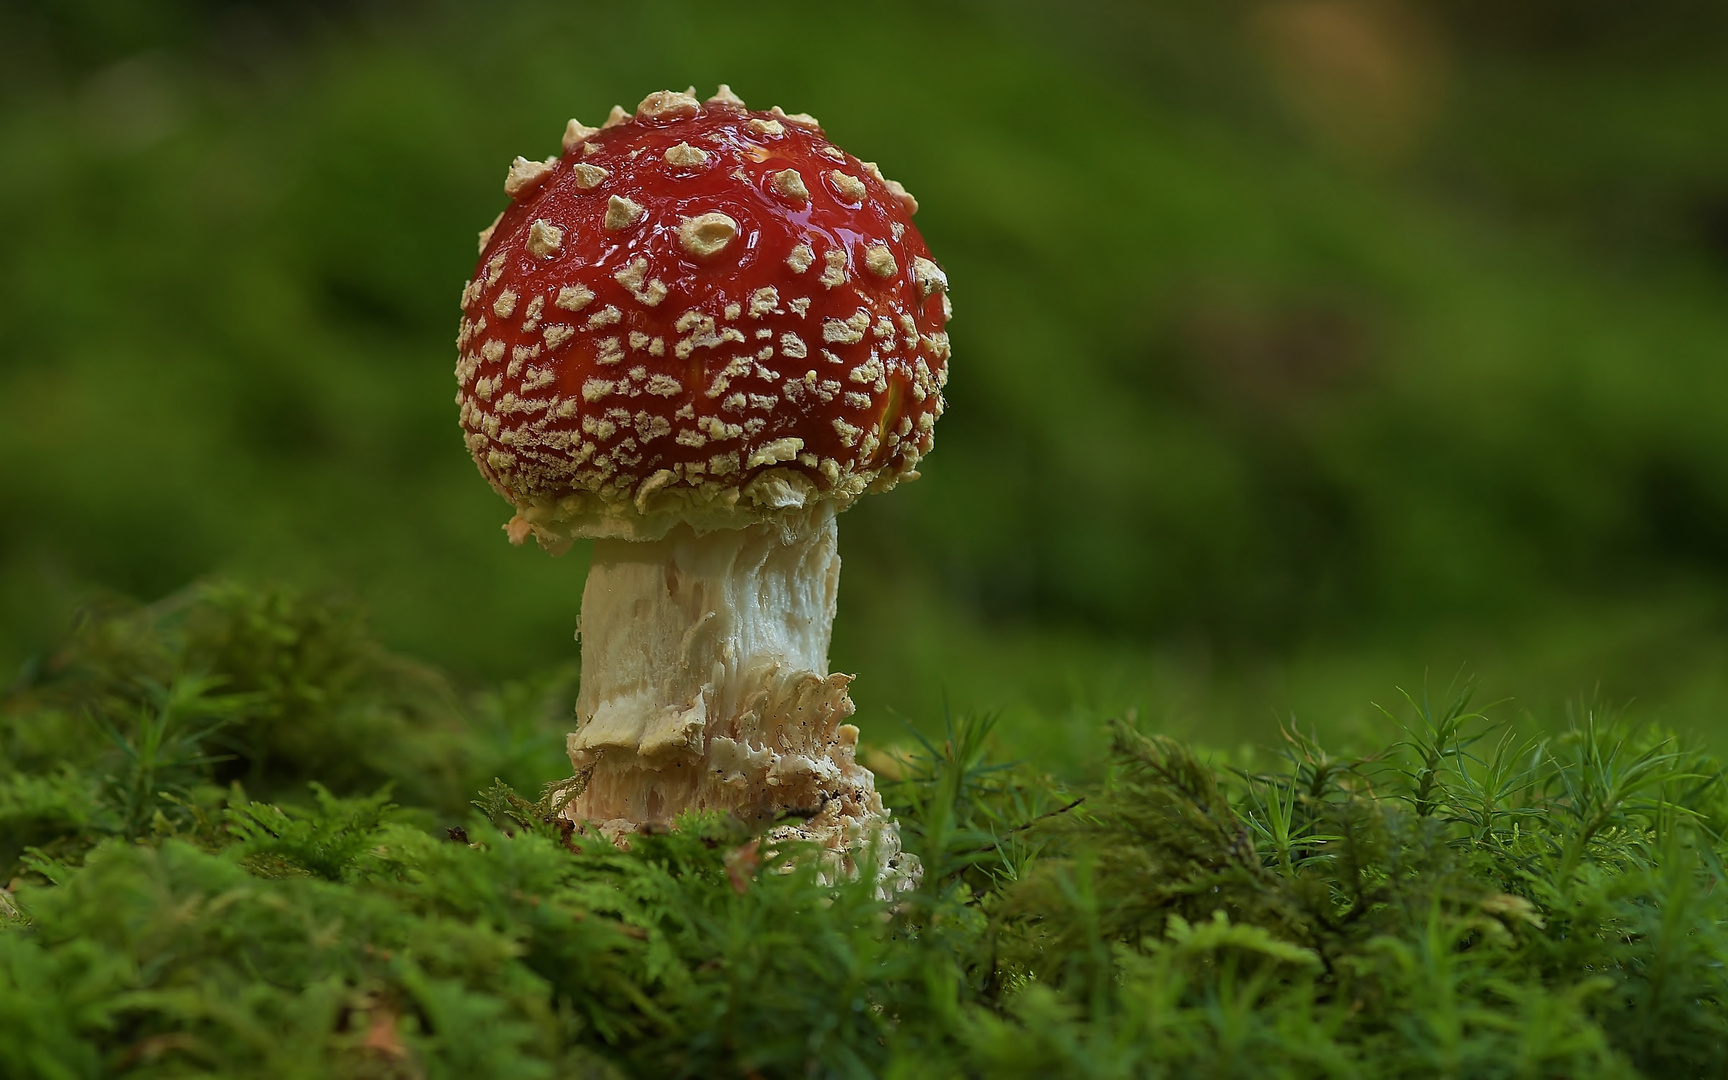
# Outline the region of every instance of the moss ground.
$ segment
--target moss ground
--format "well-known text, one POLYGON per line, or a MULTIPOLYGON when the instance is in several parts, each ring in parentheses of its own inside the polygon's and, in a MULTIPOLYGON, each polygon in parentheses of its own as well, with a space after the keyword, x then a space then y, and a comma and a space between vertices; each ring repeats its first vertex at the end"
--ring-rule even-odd
POLYGON ((916 751, 879 761, 906 840, 928 869, 919 889, 883 901, 865 884, 820 885, 802 854, 731 820, 692 818, 619 851, 597 835, 556 825, 526 785, 557 776, 569 673, 464 698, 435 672, 377 647, 354 612, 284 591, 203 585, 153 607, 89 611, 75 637, 6 697, 0 723, 0 856, 11 884, 0 896, 0 1069, 8 1077, 943 1076, 1569 1077, 1718 1075, 1728 1068, 1728 890, 1720 889, 1728 796, 1713 758, 1664 733, 1582 708, 1558 735, 1521 734, 1454 699, 1409 698, 1382 723, 1383 743, 1333 751, 1295 729, 1275 748, 1218 756, 1114 718, 1095 781, 1064 785, 1035 767, 993 759, 991 719, 952 719, 916 751))

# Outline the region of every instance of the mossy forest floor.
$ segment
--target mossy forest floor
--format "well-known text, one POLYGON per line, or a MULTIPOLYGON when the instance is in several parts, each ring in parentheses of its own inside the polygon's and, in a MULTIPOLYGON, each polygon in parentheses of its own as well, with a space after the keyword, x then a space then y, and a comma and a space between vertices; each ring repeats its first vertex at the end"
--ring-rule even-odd
POLYGON ((1065 788, 1028 765, 992 762, 988 719, 953 719, 944 738, 880 764, 907 842, 928 868, 921 888, 883 902, 867 884, 820 885, 799 849, 772 849, 739 822, 693 818, 620 851, 596 835, 552 826, 532 793, 558 773, 571 672, 466 699, 433 672, 378 649, 352 612, 286 593, 211 584, 148 608, 91 612, 64 650, 19 681, 0 718, 0 1018, 0 1074, 7 1077, 1144 1076, 1596 1077, 1721 1075, 1727 1067, 1728 891, 1720 887, 1728 804, 1716 762, 1660 733, 1582 709, 1562 735, 1526 738, 1455 700, 1405 699, 1373 752, 1336 753, 1297 732, 1251 759, 1222 760, 1119 720, 1095 781, 1065 788))

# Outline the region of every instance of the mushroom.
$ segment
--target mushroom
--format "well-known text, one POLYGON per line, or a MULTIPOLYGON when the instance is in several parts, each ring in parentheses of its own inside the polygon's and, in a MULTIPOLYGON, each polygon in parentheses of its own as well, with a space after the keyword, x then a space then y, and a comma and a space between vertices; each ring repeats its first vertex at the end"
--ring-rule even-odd
POLYGON ((848 676, 827 670, 839 570, 835 516, 864 494, 914 479, 941 412, 949 351, 947 281, 911 220, 917 202, 876 167, 834 147, 811 116, 749 110, 725 87, 703 103, 692 92, 658 92, 597 130, 571 120, 562 156, 541 162, 518 158, 507 175, 511 204, 482 236, 479 266, 463 291, 456 395, 467 444, 482 474, 516 509, 507 536, 561 554, 579 537, 596 541, 578 618, 583 674, 568 751, 576 775, 563 814, 616 833, 663 823, 689 808, 724 810, 758 822, 785 816, 804 822, 787 830, 825 844, 842 870, 870 835, 888 872, 913 873, 868 770, 858 763, 848 676))

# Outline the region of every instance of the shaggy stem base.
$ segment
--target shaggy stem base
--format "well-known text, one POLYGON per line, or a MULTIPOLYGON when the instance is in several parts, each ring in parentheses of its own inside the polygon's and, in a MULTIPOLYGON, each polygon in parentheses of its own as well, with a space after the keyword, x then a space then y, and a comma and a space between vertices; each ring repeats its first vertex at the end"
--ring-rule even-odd
POLYGON ((817 841, 833 853, 833 870, 847 872, 860 844, 877 837, 877 857, 886 870, 905 862, 869 771, 855 761, 857 728, 844 722, 855 710, 846 689, 851 676, 828 673, 827 659, 840 567, 833 509, 825 505, 775 523, 699 534, 684 526, 655 542, 597 540, 581 612, 582 682, 577 704, 578 729, 567 741, 573 767, 587 782, 564 813, 616 833, 666 823, 685 809, 722 810, 755 822, 789 815, 803 821, 786 833, 817 841))

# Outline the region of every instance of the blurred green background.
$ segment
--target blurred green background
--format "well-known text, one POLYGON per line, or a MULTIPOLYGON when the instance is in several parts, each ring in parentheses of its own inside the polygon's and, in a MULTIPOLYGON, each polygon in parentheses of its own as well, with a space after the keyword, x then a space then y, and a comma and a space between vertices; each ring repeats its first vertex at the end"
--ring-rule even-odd
POLYGON ((504 542, 505 508, 466 459, 452 405, 457 296, 513 155, 545 156, 572 114, 591 123, 657 89, 728 82, 754 106, 814 112, 833 139, 905 183, 923 202, 918 223, 956 286, 951 406, 920 483, 866 501, 842 518, 843 582, 834 664, 852 672, 868 740, 953 710, 1001 709, 1008 743, 1061 767, 1093 758, 1095 717, 1133 706, 1165 728, 1219 744, 1271 739, 1280 716, 1347 733, 1400 686, 1478 675, 1486 695, 1551 718, 1579 694, 1596 694, 1689 731, 1722 732, 1728 687, 1728 8, 1709 2, 1304 0, 788 3, 242 3, 237 0, 9 0, 0 13, 0 665, 16 671, 61 636, 80 601, 100 592, 152 599, 204 574, 291 581, 359 596, 385 640, 481 685, 568 661, 585 563, 504 542))

